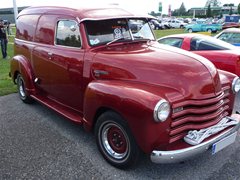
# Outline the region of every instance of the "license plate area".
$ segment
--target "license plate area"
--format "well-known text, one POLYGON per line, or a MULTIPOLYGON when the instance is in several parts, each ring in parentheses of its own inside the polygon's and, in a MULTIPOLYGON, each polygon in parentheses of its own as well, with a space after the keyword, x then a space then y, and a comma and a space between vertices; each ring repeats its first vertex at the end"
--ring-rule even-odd
POLYGON ((232 134, 217 142, 212 145, 212 154, 215 154, 226 147, 235 142, 237 134, 237 132, 236 132, 232 134))
POLYGON ((231 117, 225 117, 219 122, 217 124, 207 128, 198 130, 193 130, 189 131, 187 135, 184 137, 184 141, 189 144, 192 145, 197 145, 201 143, 206 139, 211 136, 218 133, 223 130, 227 128, 233 126, 237 126, 235 125, 239 124, 239 120, 235 119, 234 119, 231 117))

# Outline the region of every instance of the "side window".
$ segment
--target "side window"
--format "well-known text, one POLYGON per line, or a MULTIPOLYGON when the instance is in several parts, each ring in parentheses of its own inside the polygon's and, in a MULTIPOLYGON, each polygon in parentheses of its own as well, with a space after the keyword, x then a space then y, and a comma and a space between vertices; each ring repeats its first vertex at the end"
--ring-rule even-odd
POLYGON ((229 43, 235 44, 233 43, 239 43, 240 41, 240 33, 232 33, 228 32, 230 33, 224 33, 219 36, 218 39, 225 41, 229 43))
POLYGON ((197 50, 220 50, 216 45, 203 41, 201 42, 199 42, 197 48, 198 46, 197 50))
POLYGON ((203 51, 219 50, 227 50, 227 48, 213 41, 213 40, 197 38, 192 38, 191 42, 190 43, 190 50, 193 51, 198 51, 205 50, 203 51))
POLYGON ((20 16, 17 21, 16 38, 23 39, 21 40, 33 41, 34 39, 34 35, 37 23, 39 16, 40 15, 22 15, 24 16, 20 16))
POLYGON ((229 42, 232 43, 240 43, 240 33, 233 33, 233 34, 229 42))
POLYGON ((35 41, 40 43, 49 44, 53 45, 54 43, 54 42, 55 24, 54 26, 56 19, 55 15, 45 15, 45 14, 41 16, 38 22, 37 29, 36 27, 36 32, 35 41))
POLYGON ((58 45, 72 47, 81 47, 81 43, 79 27, 77 23, 77 22, 70 20, 60 20, 62 21, 58 21, 56 33, 56 44, 58 45))
POLYGON ((232 34, 233 33, 223 33, 217 38, 224 41, 227 41, 231 38, 232 34))
POLYGON ((164 44, 165 44, 176 47, 181 48, 183 41, 183 39, 181 38, 164 38, 166 39, 162 39, 158 40, 159 43, 164 44))

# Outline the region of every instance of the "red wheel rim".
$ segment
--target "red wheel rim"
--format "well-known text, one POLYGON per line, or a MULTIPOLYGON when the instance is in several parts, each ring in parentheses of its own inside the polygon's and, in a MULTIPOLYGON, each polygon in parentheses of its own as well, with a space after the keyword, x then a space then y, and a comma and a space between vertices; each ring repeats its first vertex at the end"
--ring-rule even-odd
POLYGON ((125 137, 123 133, 119 128, 113 126, 108 129, 107 137, 109 144, 113 150, 117 153, 120 153, 121 154, 126 152, 127 148, 127 143, 125 137))

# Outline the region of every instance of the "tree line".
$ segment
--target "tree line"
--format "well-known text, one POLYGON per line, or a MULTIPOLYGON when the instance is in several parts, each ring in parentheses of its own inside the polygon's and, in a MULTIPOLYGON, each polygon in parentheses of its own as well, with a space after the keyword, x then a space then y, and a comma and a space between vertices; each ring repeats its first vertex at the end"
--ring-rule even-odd
MULTIPOLYGON (((181 6, 177 9, 173 10, 171 14, 173 16, 192 16, 192 12, 190 12, 190 10, 187 11, 185 6, 183 2, 182 2, 181 6)), ((207 10, 206 11, 206 15, 203 16, 207 17, 222 16, 222 12, 220 11, 219 11, 212 9, 211 4, 208 4, 207 10)), ((234 4, 232 3, 228 3, 230 4, 224 4, 223 7, 229 7, 229 11, 228 14, 231 15, 233 14, 233 10, 234 4)), ((148 14, 155 16, 160 16, 161 14, 162 13, 152 11, 152 12, 148 14)), ((238 4, 237 13, 240 14, 240 3, 238 4)), ((197 15, 196 16, 197 18, 197 15)))

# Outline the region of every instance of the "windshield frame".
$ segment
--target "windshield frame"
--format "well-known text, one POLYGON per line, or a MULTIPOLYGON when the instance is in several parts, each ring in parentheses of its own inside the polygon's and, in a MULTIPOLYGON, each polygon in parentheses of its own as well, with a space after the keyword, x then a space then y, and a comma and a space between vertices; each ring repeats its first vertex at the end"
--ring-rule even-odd
POLYGON ((118 18, 100 19, 102 20, 91 19, 87 19, 84 21, 79 22, 82 23, 83 23, 85 30, 85 34, 87 38, 87 42, 90 47, 96 47, 104 45, 109 46, 106 44, 123 43, 140 42, 145 41, 143 42, 150 41, 156 41, 156 37, 154 32, 149 23, 151 19, 150 18, 142 17, 118 17, 118 18), (100 43, 93 45, 91 44, 88 31, 87 28, 87 26, 85 22, 94 21, 103 21, 106 20, 126 20, 129 33, 130 36, 127 38, 119 38, 119 41, 118 38, 112 39, 113 43, 110 42, 112 41, 108 41, 100 43), (129 21, 131 20, 144 20, 148 26, 151 33, 153 39, 145 38, 134 38, 132 31, 129 26, 129 21))

